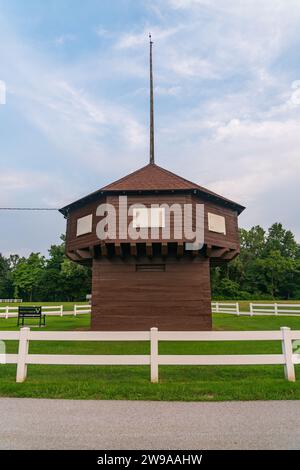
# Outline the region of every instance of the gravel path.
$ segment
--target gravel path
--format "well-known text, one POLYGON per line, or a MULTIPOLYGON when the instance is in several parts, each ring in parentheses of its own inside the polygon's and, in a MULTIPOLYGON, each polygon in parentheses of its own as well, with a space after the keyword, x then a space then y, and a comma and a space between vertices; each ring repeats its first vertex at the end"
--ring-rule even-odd
POLYGON ((188 402, 101 401, 0 398, 0 449, 165 449, 300 449, 300 401, 271 401, 200 403, 188 402))

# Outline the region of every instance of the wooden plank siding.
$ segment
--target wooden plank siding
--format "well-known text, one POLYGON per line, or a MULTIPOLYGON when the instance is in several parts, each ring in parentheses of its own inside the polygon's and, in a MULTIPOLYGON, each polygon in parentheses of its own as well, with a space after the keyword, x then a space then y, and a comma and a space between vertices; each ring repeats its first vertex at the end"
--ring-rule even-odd
MULTIPOLYGON (((204 204, 205 215, 204 240, 205 244, 222 248, 223 247, 234 249, 239 249, 237 213, 230 208, 222 207, 214 203, 202 200, 197 197, 190 194, 157 194, 152 195, 128 195, 128 207, 133 204, 141 203, 148 207, 154 204, 178 204, 182 206, 185 204, 193 204, 193 208, 197 203, 204 204), (212 232, 208 230, 208 212, 224 216, 226 221, 226 235, 212 232)), ((67 228, 66 251, 72 251, 89 247, 99 245, 100 241, 96 234, 96 225, 102 218, 96 216, 96 210, 99 205, 104 202, 111 204, 116 208, 117 224, 118 228, 119 220, 118 195, 108 195, 107 197, 91 203, 79 209, 72 211, 67 220, 67 228), (93 215, 92 233, 76 236, 77 219, 92 213, 93 215)), ((162 238, 162 231, 160 228, 158 237, 152 240, 154 242, 181 242, 189 241, 184 236, 175 240, 174 235, 174 214, 171 213, 170 221, 171 223, 170 238, 166 240, 162 238)), ((129 238, 121 239, 117 236, 115 240, 110 240, 107 242, 126 243, 132 242, 137 243, 149 241, 152 239, 137 240, 133 240, 129 238)), ((193 210, 193 229, 195 229, 195 210, 193 210)), ((128 217, 128 223, 132 219, 128 217)))
POLYGON ((194 205, 191 219, 193 231, 196 225, 195 208, 196 204, 204 204, 204 246, 201 250, 185 251, 184 242, 189 241, 183 237, 174 239, 174 223, 179 222, 171 212, 171 223, 170 238, 163 240, 161 228, 156 239, 151 238, 151 229, 146 239, 133 240, 129 237, 103 241, 99 240, 96 233, 96 225, 102 218, 96 215, 97 206, 106 202, 115 206, 118 228, 120 215, 119 208, 119 193, 104 193, 92 202, 85 202, 84 206, 72 209, 67 219, 66 253, 74 261, 92 265, 92 312, 91 329, 96 330, 111 331, 146 330, 152 327, 157 327, 161 330, 210 330, 212 325, 211 312, 210 265, 228 261, 233 255, 239 252, 238 214, 234 208, 213 201, 207 196, 202 199, 192 191, 166 192, 153 191, 152 193, 127 193, 127 207, 136 204, 143 204, 147 207, 164 204, 194 205), (212 232, 208 230, 208 212, 225 217, 226 225, 226 234, 212 232), (76 237, 77 219, 93 213, 92 232, 76 237))
POLYGON ((209 263, 209 258, 193 258, 186 256, 178 259, 169 257, 166 262, 163 258, 143 259, 139 260, 139 264, 165 264, 165 271, 142 272, 136 270, 137 260, 133 257, 129 257, 122 261, 119 257, 95 259, 93 261, 92 330, 142 330, 157 326, 160 330, 211 330, 211 302, 209 263))

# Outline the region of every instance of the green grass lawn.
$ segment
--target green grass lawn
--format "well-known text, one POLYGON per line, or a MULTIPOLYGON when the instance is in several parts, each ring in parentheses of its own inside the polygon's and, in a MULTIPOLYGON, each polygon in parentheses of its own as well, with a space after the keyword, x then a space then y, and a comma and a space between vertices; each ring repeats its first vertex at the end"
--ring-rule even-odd
MULTIPOLYGON (((16 365, 0 365, 0 396, 24 397, 90 399, 179 400, 192 401, 239 400, 300 399, 300 366, 295 366, 298 379, 295 383, 289 383, 284 378, 282 366, 160 366, 159 371, 160 383, 150 384, 150 371, 148 366, 46 366, 34 365, 28 366, 28 378, 23 384, 15 383, 16 365)), ((250 342, 161 342, 158 350, 162 354, 222 354, 281 353, 281 342, 271 341, 250 342)), ((30 353, 61 354, 149 354, 149 343, 138 342, 54 342, 30 342, 30 353)), ((278 330, 282 325, 300 330, 300 317, 250 317, 216 314, 213 316, 214 330, 278 330)), ((70 315, 62 317, 47 317, 46 330, 88 330, 90 319, 89 315, 74 317, 70 315)), ((16 330, 16 318, 0 319, 0 330, 16 330)), ((17 342, 7 341, 6 345, 8 354, 17 352, 17 342)), ((31 321, 32 326, 37 322, 31 321)))

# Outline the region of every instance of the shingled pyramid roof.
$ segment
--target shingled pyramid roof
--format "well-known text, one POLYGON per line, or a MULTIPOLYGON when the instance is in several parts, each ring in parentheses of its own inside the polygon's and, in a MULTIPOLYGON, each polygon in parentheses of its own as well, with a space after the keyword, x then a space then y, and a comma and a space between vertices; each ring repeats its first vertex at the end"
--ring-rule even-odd
POLYGON ((102 191, 152 191, 197 190, 203 194, 205 194, 231 204, 235 204, 241 208, 239 205, 199 185, 177 175, 153 163, 151 163, 102 188, 102 191))
POLYGON ((117 180, 86 196, 62 208, 60 212, 65 215, 71 210, 84 205, 89 202, 106 193, 131 192, 175 191, 189 191, 193 190, 200 195, 210 199, 217 203, 231 207, 239 213, 243 211, 244 207, 209 190, 175 174, 153 163, 147 165, 129 174, 122 178, 117 180))
POLYGON ((201 187, 155 164, 149 164, 102 188, 102 190, 106 191, 147 190, 173 190, 198 189, 201 187))

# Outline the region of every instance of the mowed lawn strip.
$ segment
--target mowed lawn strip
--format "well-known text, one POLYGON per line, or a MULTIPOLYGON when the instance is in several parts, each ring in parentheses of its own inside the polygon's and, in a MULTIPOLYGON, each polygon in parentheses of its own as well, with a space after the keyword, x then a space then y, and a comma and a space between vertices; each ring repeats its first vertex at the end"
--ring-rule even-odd
MULTIPOLYGON (((16 365, 0 365, 0 396, 87 399, 181 400, 188 401, 294 399, 300 398, 300 366, 296 366, 297 382, 291 383, 284 379, 283 366, 159 366, 159 384, 150 384, 150 368, 146 366, 50 366, 28 365, 28 378, 23 384, 15 384, 16 365)), ((159 349, 160 354, 248 354, 281 353, 281 345, 279 341, 261 341, 231 342, 160 342, 159 349)), ((65 342, 55 341, 39 342, 31 341, 30 346, 30 353, 56 354, 149 354, 149 342, 65 342)), ((215 330, 277 330, 282 326, 288 326, 293 329, 300 330, 300 317, 238 317, 230 315, 214 314, 213 319, 215 330)), ((75 316, 70 315, 63 317, 48 317, 45 330, 89 330, 90 315, 75 316)), ((0 319, 0 330, 16 330, 16 318, 0 319)), ((6 348, 8 353, 16 353, 18 345, 16 341, 7 341, 6 348)), ((36 331, 36 321, 32 320, 27 323, 36 331)))

